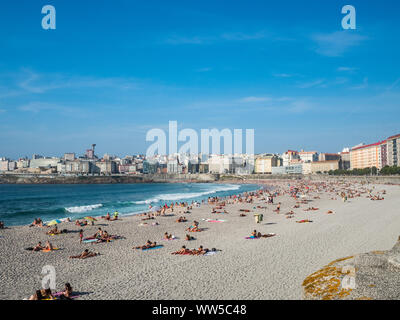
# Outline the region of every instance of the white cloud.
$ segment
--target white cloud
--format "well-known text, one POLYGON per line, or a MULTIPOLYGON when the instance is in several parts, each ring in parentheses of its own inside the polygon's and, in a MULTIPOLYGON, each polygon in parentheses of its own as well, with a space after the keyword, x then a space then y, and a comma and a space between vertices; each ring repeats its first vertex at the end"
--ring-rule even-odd
POLYGON ((341 67, 337 68, 337 71, 346 72, 351 72, 356 70, 356 68, 350 67, 341 67))
POLYGON ((250 96, 248 97, 247 97, 240 99, 240 102, 263 102, 271 100, 271 98, 267 97, 260 97, 250 96))
POLYGON ((361 44, 364 41, 368 39, 367 37, 354 32, 346 31, 336 31, 336 32, 325 34, 316 34, 311 37, 313 41, 317 44, 316 51, 319 54, 326 56, 334 57, 341 56, 347 51, 351 48, 361 44))
POLYGON ((301 83, 296 86, 303 89, 315 87, 323 85, 325 80, 321 79, 319 79, 314 81, 301 83))

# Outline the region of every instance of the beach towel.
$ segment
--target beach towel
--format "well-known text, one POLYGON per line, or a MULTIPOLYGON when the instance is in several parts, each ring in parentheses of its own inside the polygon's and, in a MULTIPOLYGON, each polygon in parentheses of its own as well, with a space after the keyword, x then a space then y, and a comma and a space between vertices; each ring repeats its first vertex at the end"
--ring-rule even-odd
MULTIPOLYGON (((53 296, 55 297, 59 297, 64 294, 63 293, 63 292, 56 292, 58 293, 53 293, 53 296)), ((79 297, 79 295, 74 295, 76 296, 71 296, 70 299, 75 299, 79 297)))
POLYGON ((224 222, 227 220, 218 219, 212 220, 214 219, 201 219, 208 222, 224 222))
POLYGON ((203 255, 206 256, 214 255, 218 252, 216 251, 209 251, 203 255))
POLYGON ((99 240, 95 239, 84 239, 83 242, 86 243, 91 243, 96 242, 99 240))
POLYGON ((155 249, 158 249, 164 246, 162 245, 156 245, 158 246, 143 249, 141 250, 143 251, 155 249))
POLYGON ((40 250, 43 252, 49 252, 59 250, 59 248, 53 248, 53 250, 47 249, 40 250))
POLYGON ((244 238, 247 239, 258 239, 272 237, 276 235, 275 233, 269 233, 264 236, 258 237, 253 236, 247 237, 244 238))

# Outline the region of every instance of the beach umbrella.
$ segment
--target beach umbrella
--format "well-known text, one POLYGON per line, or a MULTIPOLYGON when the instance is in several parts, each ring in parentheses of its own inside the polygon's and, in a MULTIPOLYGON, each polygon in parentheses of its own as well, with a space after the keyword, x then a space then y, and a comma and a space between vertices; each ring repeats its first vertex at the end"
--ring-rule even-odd
POLYGON ((50 226, 55 225, 62 222, 60 221, 62 220, 56 219, 54 220, 53 220, 47 223, 47 226, 50 226))
POLYGON ((84 218, 87 220, 92 221, 96 221, 98 220, 93 217, 89 216, 88 216, 84 218))

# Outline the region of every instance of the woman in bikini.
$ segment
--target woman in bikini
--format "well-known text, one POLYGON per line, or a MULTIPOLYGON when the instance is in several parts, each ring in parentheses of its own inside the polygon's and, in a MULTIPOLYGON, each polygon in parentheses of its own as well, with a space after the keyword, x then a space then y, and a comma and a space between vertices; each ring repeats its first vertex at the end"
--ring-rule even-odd
POLYGON ((48 241, 47 241, 44 249, 47 250, 53 250, 54 249, 52 244, 48 241))
POLYGON ((98 253, 91 252, 87 249, 85 249, 80 255, 76 256, 70 256, 70 258, 84 259, 89 257, 93 257, 98 255, 98 253))
POLYGON ((61 293, 60 298, 60 299, 64 299, 71 300, 72 292, 72 288, 70 284, 69 283, 65 283, 65 287, 63 292, 61 293))
POLYGON ((36 290, 35 294, 31 296, 30 296, 29 300, 43 300, 43 297, 40 290, 36 290))
POLYGON ((44 249, 44 248, 41 243, 42 242, 38 242, 38 243, 35 247, 34 246, 32 251, 40 251, 44 249))

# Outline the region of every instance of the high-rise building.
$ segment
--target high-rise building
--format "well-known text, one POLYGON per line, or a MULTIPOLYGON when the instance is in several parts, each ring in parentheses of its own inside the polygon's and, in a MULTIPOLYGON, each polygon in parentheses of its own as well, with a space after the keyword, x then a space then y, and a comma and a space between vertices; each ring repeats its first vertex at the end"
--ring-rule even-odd
POLYGON ((387 146, 387 165, 392 166, 400 166, 400 134, 398 134, 387 138, 386 142, 387 146))

